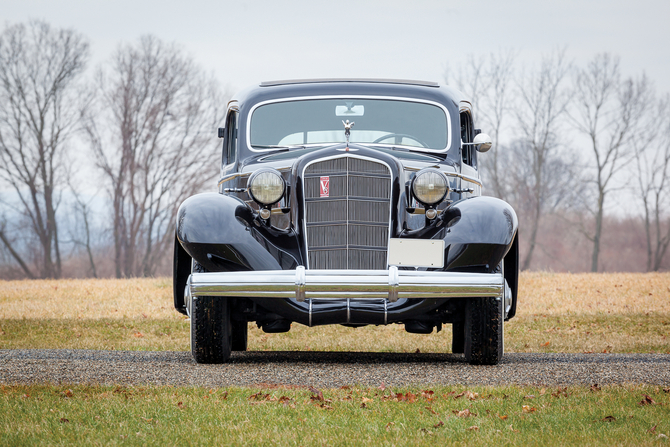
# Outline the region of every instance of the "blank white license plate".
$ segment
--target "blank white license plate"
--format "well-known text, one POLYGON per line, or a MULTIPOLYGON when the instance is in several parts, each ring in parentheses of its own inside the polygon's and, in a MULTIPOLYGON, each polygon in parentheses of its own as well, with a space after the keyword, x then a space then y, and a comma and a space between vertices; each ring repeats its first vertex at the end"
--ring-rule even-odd
POLYGON ((389 245, 389 265, 415 267, 423 267, 444 268, 444 240, 438 240, 404 239, 396 238, 391 238, 389 245))

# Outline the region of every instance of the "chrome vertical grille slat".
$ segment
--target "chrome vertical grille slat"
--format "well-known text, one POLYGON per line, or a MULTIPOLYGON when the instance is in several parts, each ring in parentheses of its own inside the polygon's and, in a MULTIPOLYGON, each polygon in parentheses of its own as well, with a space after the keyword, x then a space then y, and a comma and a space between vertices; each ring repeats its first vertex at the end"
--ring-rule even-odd
POLYGON ((314 162, 306 168, 303 178, 303 186, 305 201, 306 234, 310 269, 386 269, 390 219, 391 176, 389 168, 384 164, 369 160, 344 156, 342 157, 314 162), (328 176, 329 188, 327 197, 322 197, 321 178, 328 176))

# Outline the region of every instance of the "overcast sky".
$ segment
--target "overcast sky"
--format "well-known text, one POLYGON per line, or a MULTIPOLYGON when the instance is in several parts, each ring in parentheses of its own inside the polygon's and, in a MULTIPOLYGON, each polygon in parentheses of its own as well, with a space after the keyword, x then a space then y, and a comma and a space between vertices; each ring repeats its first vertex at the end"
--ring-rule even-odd
POLYGON ((442 82, 447 64, 459 65, 469 54, 480 55, 507 49, 517 50, 519 63, 530 65, 538 62, 541 56, 557 48, 566 48, 570 58, 580 65, 602 50, 619 54, 625 75, 638 75, 645 70, 660 92, 670 92, 670 2, 666 0, 582 0, 538 1, 512 0, 500 1, 354 0, 321 2, 314 0, 253 1, 199 0, 0 0, 0 18, 4 25, 26 21, 31 18, 43 19, 55 26, 75 28, 90 39, 94 66, 106 60, 120 42, 132 42, 144 34, 153 34, 164 40, 178 42, 204 67, 212 72, 233 91, 264 80, 321 77, 373 77, 418 79, 442 82))

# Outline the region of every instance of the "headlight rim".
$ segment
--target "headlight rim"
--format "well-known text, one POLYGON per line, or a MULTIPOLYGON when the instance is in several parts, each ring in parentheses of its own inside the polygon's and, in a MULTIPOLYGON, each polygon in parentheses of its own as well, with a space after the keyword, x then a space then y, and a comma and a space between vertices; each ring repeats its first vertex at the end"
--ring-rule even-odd
POLYGON ((426 208, 433 208, 443 202, 449 193, 450 189, 449 182, 447 177, 444 173, 439 170, 435 168, 425 168, 417 172, 412 179, 411 186, 411 191, 414 198, 422 205, 426 208), (420 199, 417 193, 415 188, 416 182, 419 177, 429 173, 434 173, 440 176, 444 180, 445 188, 444 192, 441 197, 437 200, 433 202, 428 202, 420 199))
POLYGON ((279 171, 273 168, 266 167, 257 170, 250 175, 247 184, 247 189, 248 193, 252 200, 258 204, 262 207, 270 207, 275 204, 282 200, 282 199, 286 193, 286 181, 279 171), (262 173, 271 173, 277 176, 281 180, 282 188, 281 193, 276 200, 268 203, 262 201, 253 194, 253 183, 262 173))

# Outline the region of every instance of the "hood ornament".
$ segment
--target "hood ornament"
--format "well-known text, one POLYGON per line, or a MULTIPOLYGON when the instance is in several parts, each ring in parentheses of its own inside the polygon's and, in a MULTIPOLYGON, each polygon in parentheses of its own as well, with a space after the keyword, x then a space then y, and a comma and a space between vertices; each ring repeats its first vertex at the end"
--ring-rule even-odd
POLYGON ((346 149, 348 152, 349 148, 349 141, 350 137, 351 129, 354 126, 355 122, 351 122, 347 119, 345 123, 344 119, 342 122, 344 126, 345 130, 346 145, 346 149))

